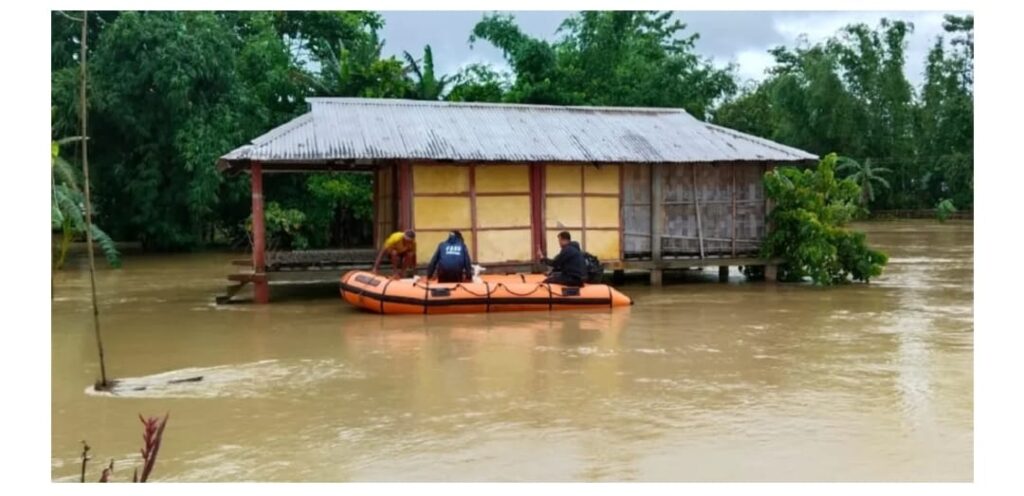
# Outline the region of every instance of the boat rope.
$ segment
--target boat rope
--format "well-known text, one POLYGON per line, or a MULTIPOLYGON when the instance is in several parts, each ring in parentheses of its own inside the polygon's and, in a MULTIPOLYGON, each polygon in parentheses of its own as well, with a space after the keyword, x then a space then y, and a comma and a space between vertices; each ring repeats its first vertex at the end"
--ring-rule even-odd
POLYGON ((384 305, 386 292, 387 288, 393 280, 392 279, 388 279, 383 288, 382 287, 380 302, 380 313, 384 314, 384 305))
POLYGON ((428 312, 428 308, 427 304, 430 297, 429 279, 428 278, 425 287, 425 292, 424 297, 422 301, 423 305, 423 313, 425 316, 428 312))
MULTIPOLYGON (((537 283, 536 287, 532 290, 524 293, 519 293, 512 290, 506 283, 498 282, 492 289, 487 282, 484 282, 485 288, 485 293, 479 293, 472 290, 463 283, 456 283, 452 290, 462 289, 465 292, 477 297, 488 298, 496 291, 500 288, 504 287, 507 292, 515 296, 521 297, 525 297, 533 295, 539 290, 547 286, 550 295, 550 284, 542 283, 537 283)), ((418 283, 413 284, 414 287, 425 289, 429 294, 429 281, 426 286, 418 283)))
MULTIPOLYGON (((498 283, 498 287, 505 287, 506 291, 514 296, 523 297, 531 296, 539 290, 544 287, 544 283, 538 283, 535 288, 531 291, 524 293, 517 293, 513 291, 506 285, 502 283, 498 283)), ((549 288, 549 294, 550 292, 550 286, 549 288)))

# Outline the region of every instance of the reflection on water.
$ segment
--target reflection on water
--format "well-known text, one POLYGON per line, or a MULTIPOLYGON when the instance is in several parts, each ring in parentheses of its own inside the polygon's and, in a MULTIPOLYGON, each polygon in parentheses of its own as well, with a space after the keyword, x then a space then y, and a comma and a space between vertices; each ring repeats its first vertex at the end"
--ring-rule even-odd
POLYGON ((971 480, 973 471, 973 272, 972 225, 963 223, 897 222, 865 225, 870 240, 892 255, 886 274, 871 284, 828 289, 743 282, 735 273, 729 285, 713 282, 718 273, 661 289, 626 286, 637 305, 617 311, 384 317, 356 312, 339 301, 333 288, 325 288, 317 298, 295 298, 265 307, 210 305, 213 295, 221 290, 230 255, 150 256, 127 259, 124 271, 104 271, 99 279, 111 373, 126 382, 117 397, 86 392, 98 372, 91 335, 86 277, 80 272, 61 273, 52 312, 52 476, 56 481, 76 478, 79 440, 88 438, 97 460, 114 457, 122 468, 132 466, 139 436, 136 414, 173 413, 155 477, 164 480, 971 480), (169 384, 170 380, 199 376, 204 381, 169 384))

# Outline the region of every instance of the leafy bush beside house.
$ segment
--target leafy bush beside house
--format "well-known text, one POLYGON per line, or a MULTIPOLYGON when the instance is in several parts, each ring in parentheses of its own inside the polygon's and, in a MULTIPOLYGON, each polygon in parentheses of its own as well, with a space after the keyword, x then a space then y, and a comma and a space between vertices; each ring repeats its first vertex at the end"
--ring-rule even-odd
POLYGON ((815 168, 806 170, 790 167, 778 168, 766 174, 764 182, 767 196, 775 203, 769 217, 770 230, 761 249, 764 258, 781 258, 786 261, 779 267, 779 279, 786 281, 799 281, 809 278, 816 284, 827 285, 841 284, 850 280, 867 282, 880 274, 888 259, 884 253, 868 248, 864 233, 849 230, 845 227, 857 212, 862 193, 857 183, 851 179, 837 179, 835 174, 837 155, 831 154, 823 158, 815 168))

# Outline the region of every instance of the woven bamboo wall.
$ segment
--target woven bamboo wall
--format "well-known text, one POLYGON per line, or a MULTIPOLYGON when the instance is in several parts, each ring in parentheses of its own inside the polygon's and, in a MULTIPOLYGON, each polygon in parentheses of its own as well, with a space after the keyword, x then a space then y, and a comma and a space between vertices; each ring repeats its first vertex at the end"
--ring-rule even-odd
MULTIPOLYGON (((664 165, 654 179, 661 182, 663 215, 659 222, 661 229, 663 256, 726 256, 757 253, 765 231, 765 201, 762 180, 765 164, 686 164, 688 165, 664 165)), ((623 215, 625 227, 624 243, 626 256, 631 258, 651 256, 651 167, 646 165, 631 165, 626 168, 624 175, 624 200, 623 215)))

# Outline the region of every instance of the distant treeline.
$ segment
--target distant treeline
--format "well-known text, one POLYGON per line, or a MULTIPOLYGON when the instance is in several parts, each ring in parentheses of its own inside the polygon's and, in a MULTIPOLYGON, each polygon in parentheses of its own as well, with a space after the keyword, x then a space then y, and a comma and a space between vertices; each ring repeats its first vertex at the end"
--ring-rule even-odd
MULTIPOLYGON (((820 154, 836 152, 856 164, 844 170, 873 186, 868 202, 871 209, 933 209, 938 201, 948 198, 961 210, 973 205, 973 17, 946 16, 945 31, 928 54, 924 86, 915 89, 904 76, 906 36, 914 27, 902 21, 884 20, 877 26, 850 25, 825 42, 772 49, 776 62, 760 84, 741 84, 734 67, 718 68, 695 52, 696 35, 666 12, 580 12, 565 21, 554 43, 524 35, 512 16, 485 15, 469 34, 471 43, 488 42, 501 49, 513 72, 503 73, 488 65, 471 65, 454 74, 436 74, 430 49, 400 57, 382 57, 381 15, 371 12, 89 12, 89 150, 98 223, 116 240, 142 242, 147 249, 191 249, 221 238, 245 244, 250 202, 246 178, 226 178, 214 169, 217 157, 305 111, 308 96, 351 96, 437 100, 684 108, 695 116, 820 154)), ((356 175, 282 175, 267 178, 268 226, 273 242, 293 247, 351 246, 369 241, 372 197, 369 177, 356 175)), ((54 139, 77 135, 78 57, 81 25, 61 12, 52 13, 52 95, 54 139)), ((76 163, 77 152, 69 150, 61 155, 76 163)))

